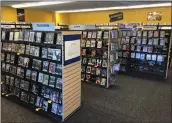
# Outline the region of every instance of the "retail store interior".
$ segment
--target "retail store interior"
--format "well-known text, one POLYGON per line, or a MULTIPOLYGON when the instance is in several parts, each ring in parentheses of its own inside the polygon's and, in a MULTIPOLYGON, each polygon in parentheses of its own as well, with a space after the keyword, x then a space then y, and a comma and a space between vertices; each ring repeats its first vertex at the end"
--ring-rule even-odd
POLYGON ((24 1, 2 1, 1 4, 1 123, 19 122, 48 123, 58 123, 62 122, 71 123, 103 123, 134 122, 143 122, 172 123, 171 112, 171 106, 172 58, 172 2, 134 1, 55 1, 44 2, 24 1))

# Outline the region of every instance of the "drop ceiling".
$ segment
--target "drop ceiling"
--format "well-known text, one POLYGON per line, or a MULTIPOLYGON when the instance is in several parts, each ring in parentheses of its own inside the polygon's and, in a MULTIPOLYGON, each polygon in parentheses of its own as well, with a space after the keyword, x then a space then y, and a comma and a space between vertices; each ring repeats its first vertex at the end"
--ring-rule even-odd
MULTIPOLYGON (((124 2, 118 1, 78 1, 66 3, 53 5, 42 6, 34 7, 30 7, 28 8, 37 9, 50 11, 54 11, 69 10, 84 9, 95 8, 103 8, 108 7, 125 6, 129 6, 138 5, 149 4, 164 3, 163 1, 156 2, 150 1, 139 1, 141 2, 135 1, 126 1, 124 0, 124 2)), ((27 2, 17 1, 19 2, 15 1, 17 2, 11 1, 3 1, 2 0, 1 5, 6 6, 10 6, 14 4, 18 4, 25 3, 27 2)))

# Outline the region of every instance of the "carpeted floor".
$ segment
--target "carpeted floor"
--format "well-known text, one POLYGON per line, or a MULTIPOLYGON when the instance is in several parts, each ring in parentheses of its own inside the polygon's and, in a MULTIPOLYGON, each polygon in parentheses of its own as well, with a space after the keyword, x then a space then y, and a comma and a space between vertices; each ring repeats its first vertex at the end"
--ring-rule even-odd
MULTIPOLYGON (((163 81, 147 80, 134 77, 122 75, 118 75, 117 78, 116 86, 108 89, 101 88, 87 84, 82 84, 82 108, 78 111, 67 120, 66 123, 107 123, 128 122, 157 122, 161 123, 164 122, 171 123, 171 78, 168 79, 168 81, 163 81)), ((1 98, 1 118, 2 122, 6 123, 15 122, 23 122, 28 123, 26 122, 41 123, 52 123, 52 121, 36 114, 24 108, 5 99, 1 98)))

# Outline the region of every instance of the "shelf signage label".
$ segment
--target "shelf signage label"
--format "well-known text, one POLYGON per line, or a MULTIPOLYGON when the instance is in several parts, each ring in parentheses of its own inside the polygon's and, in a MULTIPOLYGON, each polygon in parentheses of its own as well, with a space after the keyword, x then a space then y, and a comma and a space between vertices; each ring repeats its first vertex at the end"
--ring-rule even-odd
POLYGON ((81 35, 64 35, 65 46, 64 59, 64 65, 67 65, 75 62, 80 61, 80 41, 81 35))
POLYGON ((123 19, 123 12, 117 12, 119 13, 110 14, 109 17, 110 18, 110 22, 118 21, 123 19))
POLYGON ((139 30, 137 29, 141 28, 141 23, 118 23, 118 30, 139 30))
POLYGON ((34 31, 55 31, 55 24, 53 23, 32 23, 32 27, 34 31))

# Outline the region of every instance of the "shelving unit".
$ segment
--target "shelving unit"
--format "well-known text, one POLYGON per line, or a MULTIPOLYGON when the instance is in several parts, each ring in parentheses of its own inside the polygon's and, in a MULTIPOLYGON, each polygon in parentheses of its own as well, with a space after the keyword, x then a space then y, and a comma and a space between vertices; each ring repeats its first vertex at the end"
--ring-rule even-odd
MULTIPOLYGON (((139 76, 142 74, 150 76, 152 76, 156 75, 161 78, 166 79, 167 77, 169 60, 170 56, 171 38, 171 28, 164 28, 165 26, 167 27, 171 27, 171 25, 145 25, 149 27, 149 28, 143 26, 143 30, 141 31, 118 31, 118 34, 122 33, 122 35, 126 37, 128 36, 124 34, 129 32, 128 39, 130 40, 123 40, 128 43, 128 48, 120 50, 119 51, 119 57, 124 57, 123 53, 127 51, 127 55, 125 55, 127 59, 125 65, 126 70, 125 73, 128 74, 139 76)), ((122 41, 120 36, 118 37, 119 41, 118 42, 122 41)), ((123 63, 121 63, 120 66, 123 66, 123 63)), ((120 46, 123 47, 123 44, 120 46)), ((122 67, 121 70, 122 72, 122 67)))
POLYGON ((2 42, 1 59, 1 91, 2 97, 6 98, 22 105, 39 114, 42 114, 51 118, 57 121, 64 121, 75 111, 80 108, 81 104, 81 70, 77 68, 81 68, 80 55, 80 43, 81 33, 77 31, 45 32, 28 30, 22 31, 17 31, 8 30, 2 31, 1 38, 2 42), (71 48, 75 48, 75 51, 70 51, 69 45, 71 48))
POLYGON ((110 50, 110 31, 108 30, 91 30, 87 31, 83 31, 82 36, 81 46, 82 64, 82 71, 81 78, 83 82, 90 83, 100 86, 108 88, 110 86, 114 84, 115 79, 112 80, 110 75, 109 77, 110 67, 110 58, 109 54, 110 50), (108 81, 111 80, 110 82, 108 81))

